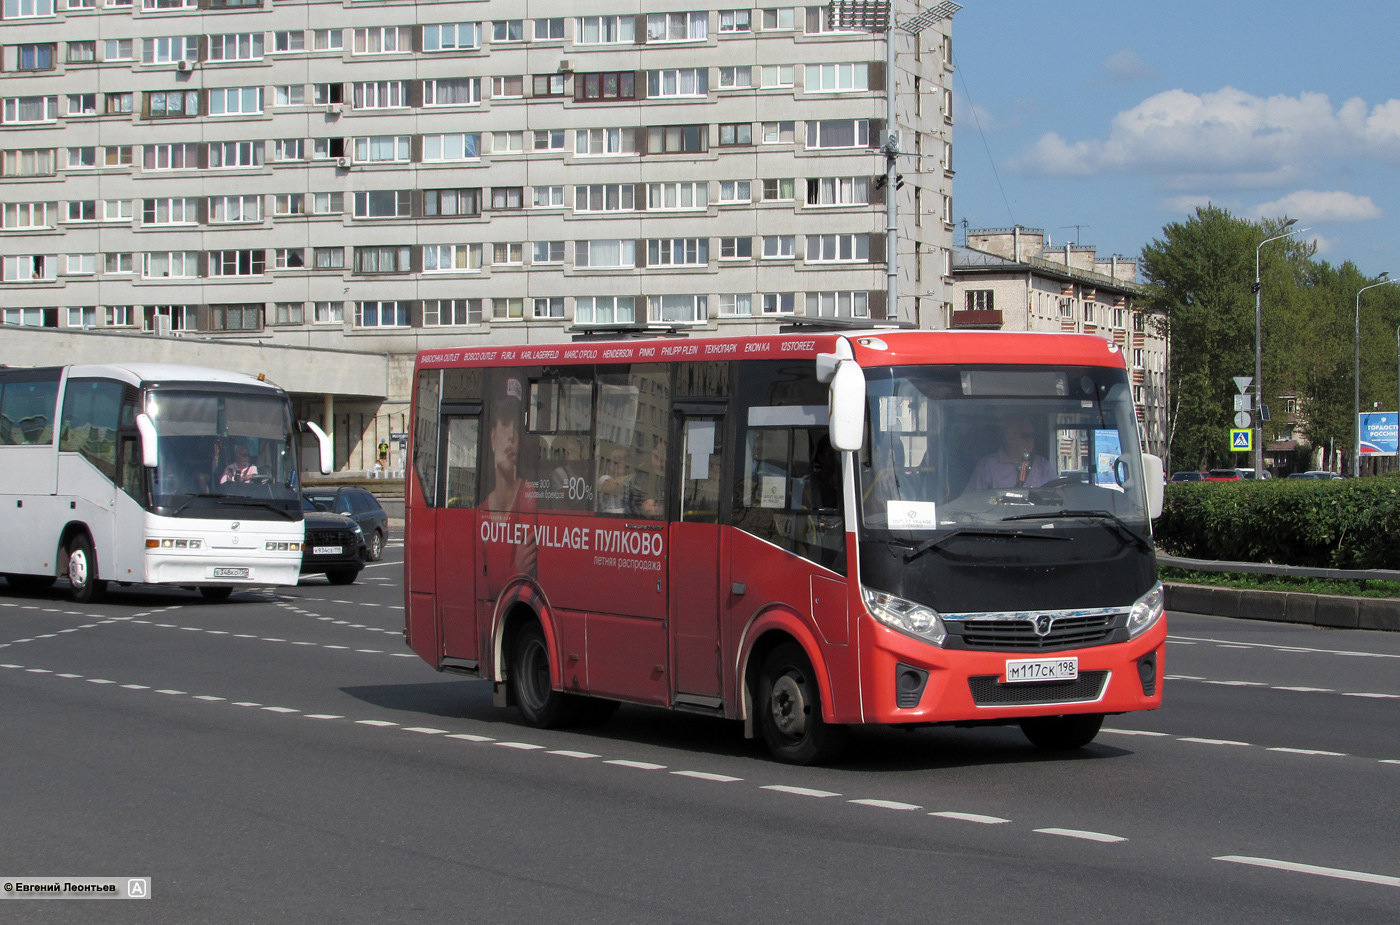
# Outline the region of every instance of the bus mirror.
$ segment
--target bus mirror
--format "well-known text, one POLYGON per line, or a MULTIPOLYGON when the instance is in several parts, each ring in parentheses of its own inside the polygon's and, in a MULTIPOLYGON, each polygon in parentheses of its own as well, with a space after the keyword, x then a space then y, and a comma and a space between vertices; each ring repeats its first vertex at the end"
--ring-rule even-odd
POLYGON ((329 437, 318 425, 311 421, 303 421, 305 428, 315 435, 318 441, 319 451, 319 471, 324 475, 330 475, 333 470, 333 448, 329 437))
POLYGON ((1150 454, 1142 454, 1142 466, 1150 518, 1155 520, 1162 514, 1164 505, 1164 464, 1160 457, 1150 454))
POLYGON ((861 368, 852 358, 838 361, 831 381, 830 392, 830 436, 832 448, 840 452, 854 452, 860 449, 863 441, 866 392, 865 378, 861 368))
POLYGON ((136 415, 136 426, 141 439, 142 449, 142 463, 145 468, 157 468, 159 460, 157 435, 153 420, 144 412, 136 415))

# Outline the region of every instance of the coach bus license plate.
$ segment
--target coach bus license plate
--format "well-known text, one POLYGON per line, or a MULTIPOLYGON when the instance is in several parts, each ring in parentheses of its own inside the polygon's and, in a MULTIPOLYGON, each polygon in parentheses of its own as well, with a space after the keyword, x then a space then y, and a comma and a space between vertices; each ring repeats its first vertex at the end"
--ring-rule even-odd
POLYGON ((1010 660, 1006 662, 1005 677, 1006 683, 1065 680, 1076 680, 1078 676, 1078 657, 1067 658, 1010 660))
POLYGON ((317 546, 313 548, 313 555, 341 555, 343 551, 343 546, 317 546))
POLYGON ((238 578, 247 579, 249 576, 249 568, 243 567, 216 567, 213 570, 213 578, 238 578))

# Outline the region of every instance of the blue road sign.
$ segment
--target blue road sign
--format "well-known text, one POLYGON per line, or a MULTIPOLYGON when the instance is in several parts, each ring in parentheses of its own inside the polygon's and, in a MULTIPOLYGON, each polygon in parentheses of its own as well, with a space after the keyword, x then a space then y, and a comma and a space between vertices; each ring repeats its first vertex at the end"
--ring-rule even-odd
POLYGON ((1247 452, 1252 451, 1253 444, 1252 437, 1253 431, 1248 429, 1231 429, 1230 433, 1231 437, 1231 450, 1237 452, 1247 452))
POLYGON ((1389 412, 1382 413, 1375 412, 1359 414, 1360 451, 1363 456, 1397 456, 1397 414, 1389 412))

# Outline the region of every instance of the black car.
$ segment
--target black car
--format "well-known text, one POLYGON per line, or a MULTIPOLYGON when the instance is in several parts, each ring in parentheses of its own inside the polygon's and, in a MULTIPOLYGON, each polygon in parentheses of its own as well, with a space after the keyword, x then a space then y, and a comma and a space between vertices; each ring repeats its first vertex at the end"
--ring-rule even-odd
POLYGON ((377 561, 381 559, 388 532, 387 515, 372 492, 359 488, 343 487, 336 489, 313 489, 304 491, 304 496, 308 498, 322 510, 331 511, 348 516, 358 523, 363 533, 371 561, 377 561))
POLYGON ((355 521, 346 516, 322 510, 305 496, 302 500, 305 523, 305 538, 301 569, 302 574, 324 573, 331 584, 346 585, 353 583, 365 564, 367 556, 367 547, 362 529, 355 521))

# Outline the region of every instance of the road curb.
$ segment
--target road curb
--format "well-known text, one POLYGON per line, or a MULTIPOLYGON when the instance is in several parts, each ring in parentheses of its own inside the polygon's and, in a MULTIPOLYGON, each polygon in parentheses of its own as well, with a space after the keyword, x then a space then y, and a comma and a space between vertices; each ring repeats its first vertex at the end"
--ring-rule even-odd
POLYGON ((1236 589, 1186 584, 1166 583, 1166 608, 1173 611, 1262 621, 1313 625, 1334 628, 1379 630, 1400 632, 1400 600, 1351 597, 1302 593, 1236 589))

